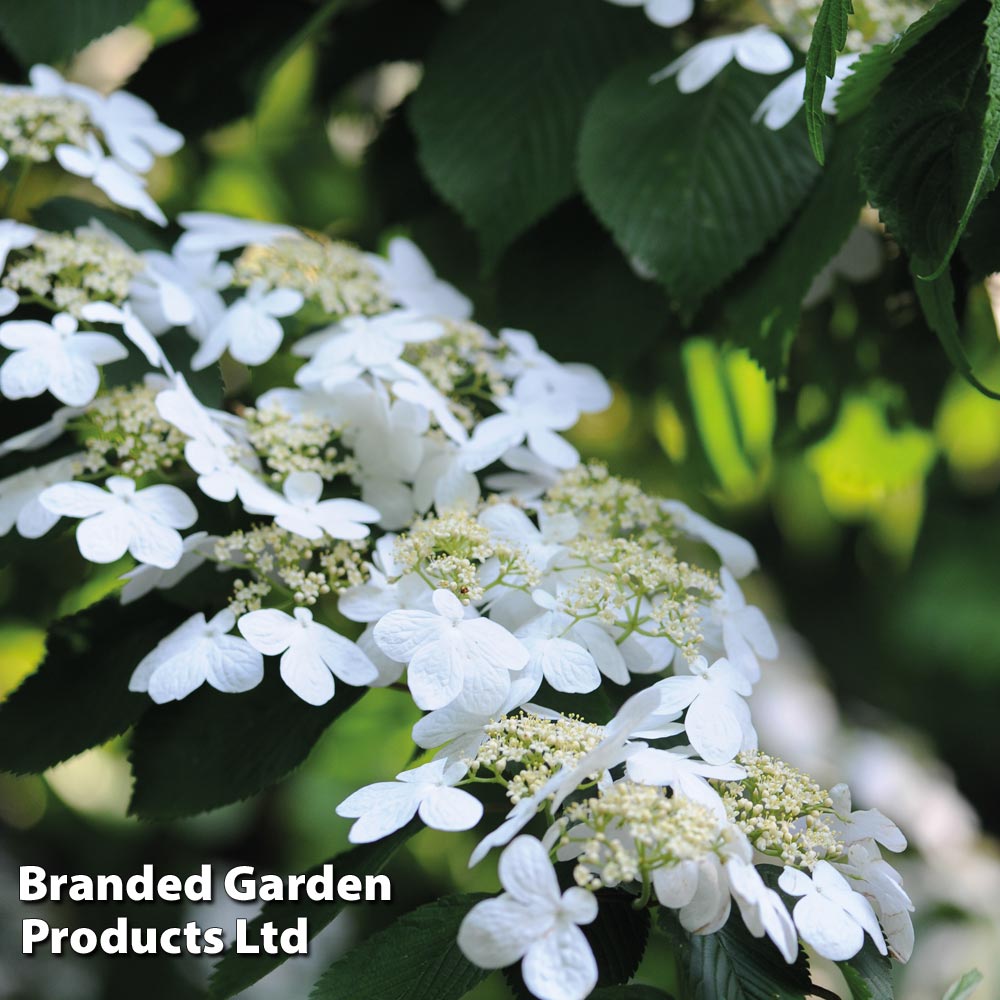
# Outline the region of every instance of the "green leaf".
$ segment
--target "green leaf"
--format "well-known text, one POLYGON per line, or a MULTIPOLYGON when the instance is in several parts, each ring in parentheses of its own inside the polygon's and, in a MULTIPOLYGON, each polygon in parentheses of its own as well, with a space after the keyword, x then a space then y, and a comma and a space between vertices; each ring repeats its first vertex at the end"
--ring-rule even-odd
POLYGON ((490 971, 471 964, 461 953, 456 940, 460 924, 473 905, 489 896, 485 894, 465 894, 446 897, 424 905, 401 917, 386 929, 375 934, 333 964, 316 984, 310 995, 310 1000, 398 1000, 458 1000, 487 977, 490 971))
POLYGON ((31 211, 32 219, 40 227, 54 232, 69 231, 88 224, 91 220, 96 220, 122 239, 134 250, 139 251, 150 249, 165 250, 167 245, 158 234, 154 233, 146 226, 117 212, 82 199, 60 196, 49 200, 31 211))
POLYGON ((27 67, 39 62, 50 63, 63 61, 91 41, 130 21, 145 8, 149 0, 0 0, 0 36, 22 64, 27 67))
POLYGON ((140 660, 187 615, 153 594, 123 611, 117 599, 112 597, 79 613, 54 622, 47 631, 45 660, 0 706, 0 769, 17 773, 39 773, 72 756, 123 733, 152 705, 148 695, 129 692, 127 683, 140 660))
POLYGON ((672 996, 658 988, 641 984, 632 984, 598 988, 591 993, 588 1000, 673 1000, 672 996))
POLYGON ((140 818, 161 820, 193 815, 251 797, 284 777, 304 760, 327 727, 368 690, 338 683, 336 698, 319 708, 303 702, 283 684, 273 662, 259 687, 243 694, 227 694, 205 687, 177 703, 159 707, 145 715, 133 736, 131 758, 135 782, 129 811, 140 818))
POLYGON ((561 0, 480 0, 469 5, 443 31, 427 58, 424 78, 411 105, 411 119, 417 138, 420 163, 433 185, 479 236, 486 264, 493 265, 510 242, 577 189, 574 165, 577 135, 586 103, 610 70, 656 35, 640 20, 608 4, 561 0))
POLYGON ((641 59, 628 65, 601 88, 588 110, 580 141, 580 173, 585 195, 630 261, 660 277, 681 312, 690 317, 706 294, 734 273, 778 232, 807 193, 818 171, 805 135, 795 128, 775 132, 750 120, 773 81, 732 64, 712 84, 693 94, 681 94, 672 80, 650 86, 649 75, 662 65, 662 60, 641 59))
POLYGON ((931 10, 911 25, 898 37, 863 54, 855 64, 840 90, 836 102, 838 120, 845 121, 863 112, 895 65, 903 56, 961 5, 966 0, 938 0, 931 10))
POLYGON ((771 377, 778 378, 784 371, 787 353, 798 327, 802 302, 813 280, 842 247, 857 221, 865 200, 857 173, 856 160, 860 129, 856 121, 838 129, 830 158, 803 207, 772 249, 740 275, 731 292, 723 297, 724 331, 728 339, 745 346, 771 377))
MULTIPOLYGON (((288 955, 243 955, 229 949, 214 967, 209 985, 209 996, 214 1000, 224 1000, 244 991, 287 960, 288 955)), ((327 863, 333 866, 335 882, 343 874, 375 875, 383 870, 397 851, 423 825, 413 822, 402 829, 374 843, 361 845, 313 867, 306 875, 319 874, 327 863)), ((304 916, 308 922, 308 934, 310 941, 344 909, 345 902, 339 899, 331 902, 301 901, 268 902, 249 926, 248 935, 252 940, 265 922, 272 922, 280 931, 295 926, 297 919, 304 916)))
POLYGON ((852 1000, 892 1000, 894 995, 891 960, 878 952, 870 938, 866 937, 864 948, 852 958, 838 964, 851 990, 852 1000))
POLYGON ((961 330, 956 310, 954 286, 950 275, 947 271, 931 281, 915 277, 915 290, 927 323, 937 335, 948 358, 957 371, 974 387, 989 398, 1000 400, 1000 393, 985 386, 976 376, 961 340, 961 330))
POLYGON ((976 990, 983 980, 983 975, 976 969, 972 969, 964 974, 960 979, 951 985, 942 1000, 968 1000, 976 990))
POLYGON ((847 37, 849 17, 853 12, 852 0, 823 0, 815 22, 805 64, 806 76, 804 94, 806 125, 810 144, 817 161, 822 165, 825 155, 823 137, 825 118, 822 106, 827 80, 834 76, 837 54, 844 49, 847 37))
POLYGON ((682 1000, 796 1000, 812 995, 807 957, 801 949, 795 963, 789 966, 768 938, 756 939, 749 934, 735 910, 725 926, 716 933, 706 935, 690 934, 682 928, 672 912, 661 908, 661 921, 672 938, 679 976, 679 995, 682 1000))
POLYGON ((632 906, 634 897, 623 892, 602 890, 596 893, 599 908, 597 918, 591 923, 581 927, 590 944, 598 965, 598 984, 610 986, 624 984, 634 975, 642 959, 648 941, 650 926, 650 913, 648 909, 637 910, 632 906))
POLYGON ((918 274, 932 278, 942 273, 976 204, 995 181, 990 165, 1000 137, 1000 117, 997 112, 1000 89, 991 83, 985 57, 983 23, 988 9, 985 0, 970 0, 898 61, 864 116, 864 140, 858 163, 867 195, 890 230, 911 257, 918 274))

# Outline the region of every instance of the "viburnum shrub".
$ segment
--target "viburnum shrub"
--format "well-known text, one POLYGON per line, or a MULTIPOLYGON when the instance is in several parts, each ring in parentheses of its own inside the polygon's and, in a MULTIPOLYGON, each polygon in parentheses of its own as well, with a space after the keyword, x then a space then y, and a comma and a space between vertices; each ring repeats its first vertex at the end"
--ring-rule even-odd
MULTIPOLYGON (((739 581, 758 567, 752 545, 687 508, 583 458, 562 434, 613 397, 596 368, 556 361, 524 330, 489 331, 473 320, 470 300, 439 278, 414 242, 397 236, 382 255, 293 227, 196 212, 180 215, 181 235, 171 250, 132 248, 106 210, 55 232, 10 220, 0 222, 3 256, 0 391, 8 400, 51 399, 47 420, 0 443, 0 454, 24 460, 0 485, 0 531, 45 545, 71 534, 84 561, 102 565, 132 559, 114 596, 53 627, 45 663, 0 709, 4 766, 36 771, 133 726, 134 812, 151 818, 189 814, 252 795, 296 766, 328 723, 374 686, 395 688, 425 713, 413 728, 414 766, 354 792, 335 808, 352 822, 353 863, 377 869, 420 823, 441 833, 477 830, 470 865, 496 864, 500 895, 451 897, 421 908, 363 947, 372 973, 352 995, 378 996, 380 961, 414 947, 434 997, 460 997, 490 970, 504 968, 515 988, 543 1000, 584 1000, 595 988, 627 983, 644 953, 652 912, 669 935, 690 996, 803 996, 814 992, 803 946, 846 967, 868 997, 889 997, 888 955, 905 962, 912 948, 911 902, 884 853, 904 850, 903 834, 877 810, 854 810, 846 785, 826 789, 767 751, 745 700, 778 647, 764 613, 746 603, 739 581), (506 800, 501 821, 484 818, 483 795, 506 800), (90 634, 101 670, 80 661, 80 639, 90 634)), ((15 166, 50 160, 93 181, 112 201, 164 222, 145 190, 141 172, 181 143, 144 102, 119 91, 106 98, 36 66, 29 87, 6 90, 0 142, 15 166)), ((731 59, 760 73, 790 68, 792 55, 778 36, 756 28, 695 46, 664 70, 685 91, 702 86, 731 59)), ((228 956, 216 972, 215 994, 228 995, 256 977, 228 956)), ((334 996, 339 964, 318 987, 334 996)), ((764 105, 764 117, 785 114, 777 98, 764 105)), ((646 8, 671 20, 674 11, 651 1, 646 8)))

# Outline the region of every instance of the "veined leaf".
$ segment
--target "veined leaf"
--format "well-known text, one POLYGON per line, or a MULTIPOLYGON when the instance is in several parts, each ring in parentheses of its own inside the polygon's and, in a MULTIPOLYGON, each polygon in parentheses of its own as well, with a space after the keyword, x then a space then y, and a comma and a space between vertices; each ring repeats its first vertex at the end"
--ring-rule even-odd
POLYGON ((613 76, 598 93, 587 112, 580 143, 580 173, 586 198, 630 261, 660 277, 680 312, 689 319, 707 294, 735 272, 780 230, 806 195, 818 171, 805 134, 793 128, 775 132, 751 121, 754 111, 773 83, 732 64, 708 86, 693 94, 681 94, 672 81, 650 86, 649 75, 662 66, 662 60, 640 59, 613 76))
POLYGON ((354 688, 338 683, 336 698, 319 708, 303 702, 284 685, 272 662, 263 682, 249 693, 227 694, 205 687, 179 702, 158 707, 146 714, 133 736, 131 758, 135 780, 129 812, 144 819, 168 819, 197 814, 245 799, 272 785, 302 763, 327 727, 366 692, 366 688, 354 688))
POLYGON ((817 161, 822 164, 825 158, 823 131, 825 120, 822 105, 827 80, 834 76, 837 54, 843 49, 846 42, 849 18, 853 11, 852 0, 823 0, 814 27, 805 65, 806 75, 804 94, 806 123, 810 144, 817 161))
POLYGON ((866 937, 864 946, 860 952, 852 958, 838 964, 850 988, 853 1000, 892 1000, 894 993, 892 975, 891 960, 878 952, 870 938, 866 937))
POLYGON ((489 897, 485 894, 465 894, 445 897, 424 905, 396 920, 392 925, 361 943, 332 965, 316 984, 310 995, 310 1000, 427 1000, 458 1000, 487 977, 490 972, 472 964, 461 954, 456 941, 460 924, 474 904, 489 897))
MULTIPOLYGON (((209 986, 209 996, 214 1000, 225 1000, 245 990, 286 961, 288 955, 243 955, 229 949, 214 967, 209 986)), ((412 821, 406 827, 376 842, 355 847, 310 869, 307 875, 319 874, 327 863, 333 866, 335 879, 347 874, 363 876, 381 873, 398 849, 423 825, 412 821)), ((307 917, 310 940, 344 910, 345 902, 339 899, 331 902, 300 902, 284 901, 267 903, 250 925, 248 933, 251 939, 265 922, 272 922, 279 931, 294 926, 298 918, 307 917)))
POLYGON ((611 69, 658 37, 646 24, 609 4, 561 0, 479 0, 468 5, 443 32, 427 58, 424 78, 412 102, 411 113, 421 165, 436 189, 478 235, 486 263, 493 265, 510 242, 577 189, 574 165, 577 135, 587 102, 611 69))

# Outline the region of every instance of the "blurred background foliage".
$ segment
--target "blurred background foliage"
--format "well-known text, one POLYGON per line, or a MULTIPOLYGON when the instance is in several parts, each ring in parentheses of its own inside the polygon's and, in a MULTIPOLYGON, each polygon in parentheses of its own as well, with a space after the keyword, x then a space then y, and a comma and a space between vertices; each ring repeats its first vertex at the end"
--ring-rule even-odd
MULTIPOLYGON (((804 316, 784 377, 770 380, 747 353, 714 337, 682 335, 667 315, 660 293, 630 270, 591 216, 572 198, 524 234, 487 270, 470 233, 434 193, 418 163, 406 107, 421 78, 421 58, 448 13, 433 0, 386 0, 359 6, 335 21, 337 3, 151 0, 131 23, 78 54, 68 71, 91 85, 128 84, 189 138, 182 152, 156 166, 150 186, 169 216, 193 208, 291 222, 376 248, 397 231, 416 238, 441 274, 473 296, 482 323, 529 328, 553 355, 597 363, 615 379, 616 398, 609 412, 585 419, 574 434, 579 449, 657 491, 676 496, 752 538, 766 575, 753 596, 807 639, 847 716, 883 727, 870 705, 913 730, 948 763, 989 831, 1000 834, 1000 728, 994 722, 1000 698, 1000 408, 953 374, 917 313, 904 263, 872 218, 864 218, 878 265, 859 275, 849 262, 813 290, 818 304, 804 316)), ((0 855, 0 900, 11 900, 17 863, 28 858, 64 872, 131 870, 149 862, 180 873, 206 861, 256 864, 261 871, 300 870, 344 848, 348 826, 332 809, 350 790, 403 769, 412 749, 407 732, 416 712, 407 698, 380 689, 332 726, 302 769, 260 798, 190 821, 146 826, 125 818, 129 776, 122 740, 83 755, 37 778, 0 777, 0 815, 6 847, 0 855)), ((197 962, 158 962, 155 976, 129 959, 22 962, 13 974, 18 935, 0 933, 0 996, 49 1000, 133 997, 170 1000, 199 995, 197 962)), ((94 568, 84 587, 66 597, 61 573, 42 567, 29 578, 0 569, 0 696, 13 689, 40 659, 46 622, 90 603, 112 589, 120 567, 94 568)), ((465 849, 440 851, 440 839, 418 835, 389 869, 402 902, 429 900, 449 886, 493 890, 488 872, 464 873, 465 849)), ((1000 284, 989 279, 972 293, 965 320, 970 349, 986 382, 1000 383, 995 314, 1000 305, 1000 284)), ((358 908, 332 926, 315 950, 320 958, 384 920, 378 908, 358 908)), ((72 178, 33 170, 22 205, 74 192, 72 178)), ((311 978, 291 962, 276 983, 267 980, 248 997, 293 997, 311 978)), ((145 906, 131 916, 140 923, 177 921, 176 913, 145 906)), ((503 995, 493 980, 477 996, 503 995)), ((58 567, 76 566, 68 548, 58 567)))

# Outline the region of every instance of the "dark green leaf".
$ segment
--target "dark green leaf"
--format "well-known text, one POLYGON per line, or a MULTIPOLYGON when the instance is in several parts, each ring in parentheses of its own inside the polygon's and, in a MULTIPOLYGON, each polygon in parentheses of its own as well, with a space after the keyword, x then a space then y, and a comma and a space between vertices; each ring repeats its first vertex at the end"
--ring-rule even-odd
POLYGON ((580 170, 585 196, 630 260, 660 277, 682 313, 691 315, 707 293, 736 271, 780 230, 806 194, 819 168, 812 156, 805 134, 793 128, 775 132, 751 121, 752 114, 774 82, 732 64, 712 84, 693 94, 681 94, 671 79, 652 87, 648 77, 662 65, 662 60, 641 59, 615 75, 601 88, 588 110, 581 135, 580 170))
POLYGON ((681 1000, 799 1000, 812 994, 806 954, 800 949, 796 963, 789 966, 768 938, 757 939, 750 935, 735 910, 725 926, 714 934, 701 935, 688 933, 680 925, 673 913, 661 908, 661 919, 673 942, 679 977, 679 993, 681 1000))
POLYGON ((598 965, 598 983, 602 986, 612 986, 626 983, 638 969, 648 941, 650 925, 650 914, 648 909, 637 910, 633 906, 634 897, 623 892, 602 890, 596 894, 599 906, 598 916, 592 923, 581 927, 590 944, 598 965))
POLYGON ((490 971, 471 964, 459 950, 456 940, 460 924, 474 904, 488 897, 484 894, 466 894, 446 897, 424 905, 400 918, 387 928, 361 943, 332 965, 316 984, 309 1000, 400 1000, 458 1000, 487 977, 490 971))
POLYGON ((147 4, 149 0, 0 0, 0 35, 25 68, 40 62, 58 62, 66 59, 91 41, 132 20, 147 4))
MULTIPOLYGON (((245 990, 286 961, 288 955, 242 955, 230 949, 214 967, 209 986, 211 1000, 225 1000, 245 990)), ((326 863, 334 868, 334 881, 344 874, 375 875, 382 871, 402 844, 421 828, 420 823, 414 822, 377 842, 358 846, 309 870, 308 875, 320 873, 326 863)), ((308 935, 311 940, 344 909, 345 902, 339 899, 331 902, 295 902, 287 901, 267 903, 249 926, 248 935, 251 940, 265 922, 272 922, 280 931, 295 925, 298 918, 307 917, 308 935)))
POLYGON ((972 385, 986 396, 1000 401, 1000 394, 986 387, 975 375, 961 339, 961 329, 956 311, 955 290, 950 273, 945 272, 931 281, 915 277, 915 289, 925 318, 928 324, 937 335, 952 365, 972 385))
POLYGON ((411 118, 417 137, 421 165, 436 188, 479 236, 486 262, 493 264, 511 241, 577 189, 574 166, 577 134, 587 101, 610 70, 656 35, 640 22, 609 4, 561 0, 480 0, 469 5, 444 29, 428 57, 423 81, 411 105, 411 118))
POLYGON ((254 690, 241 694, 226 694, 204 687, 181 701, 149 712, 134 732, 131 757, 135 782, 129 812, 145 819, 167 819, 193 815, 251 797, 279 780, 301 763, 328 726, 367 691, 338 683, 336 697, 324 706, 314 707, 297 698, 281 681, 275 663, 270 663, 263 682, 254 690))
POLYGON ((188 615, 153 594, 123 611, 117 599, 112 597, 75 615, 57 621, 48 629, 45 660, 0 706, 0 769, 18 773, 39 773, 72 756, 119 735, 136 722, 151 705, 148 695, 129 692, 128 683, 134 668, 153 646, 188 615))
POLYGON ((161 236, 139 222, 109 208, 103 208, 81 198, 53 198, 31 210, 32 221, 43 228, 56 232, 65 232, 85 225, 94 219, 120 237, 134 250, 166 250, 166 245, 161 236))
POLYGON ((891 962, 889 958, 880 954, 871 939, 866 937, 863 949, 854 957, 838 964, 851 990, 852 1000, 892 1000, 894 994, 891 962))
POLYGON ((806 122, 809 141, 816 159, 822 164, 825 156, 823 137, 825 118, 822 105, 827 79, 832 78, 836 67, 837 54, 842 51, 846 42, 849 18, 853 11, 851 0, 823 0, 814 27, 805 65, 806 75, 804 94, 806 122))
POLYGON ((865 131, 859 164, 868 199, 876 206, 892 233, 911 256, 918 274, 933 278, 945 268, 977 202, 996 184, 991 164, 1000 136, 1000 81, 993 82, 984 47, 984 21, 990 11, 990 36, 995 33, 995 18, 985 0, 970 0, 898 61, 864 115, 865 131))
POLYGON ((744 345, 770 376, 777 378, 784 372, 787 352, 797 329, 803 301, 813 280, 843 245, 857 221, 865 200, 861 190, 855 163, 860 130, 857 121, 838 129, 830 159, 800 212, 775 246, 741 275, 731 293, 723 297, 724 332, 727 338, 744 345))
POLYGON ((836 101, 838 120, 846 120, 864 111, 896 63, 912 48, 960 6, 966 0, 938 0, 931 10, 911 25, 898 37, 867 52, 854 64, 852 71, 843 84, 836 101))
POLYGON ((598 988, 591 993, 588 1000, 674 1000, 669 994, 658 988, 641 984, 632 984, 598 988))
POLYGON ((942 1000, 968 1000, 977 989, 984 977, 978 970, 974 969, 966 973, 948 989, 942 1000))

